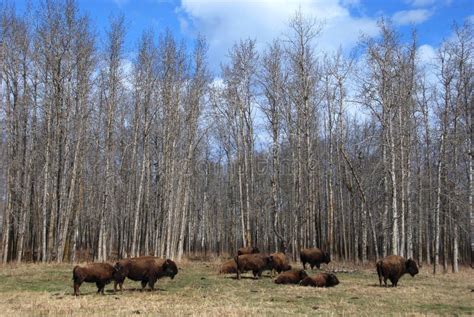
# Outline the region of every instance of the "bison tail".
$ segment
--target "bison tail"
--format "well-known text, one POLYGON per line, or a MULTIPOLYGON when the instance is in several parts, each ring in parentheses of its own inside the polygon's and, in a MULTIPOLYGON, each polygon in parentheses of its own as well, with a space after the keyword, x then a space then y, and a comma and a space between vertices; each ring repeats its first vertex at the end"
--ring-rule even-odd
POLYGON ((234 257, 234 261, 236 262, 237 270, 239 268, 239 264, 238 259, 239 255, 238 255, 234 257))
POLYGON ((379 279, 380 284, 381 284, 381 280, 383 275, 382 268, 382 261, 378 261, 376 264, 376 268, 379 279))

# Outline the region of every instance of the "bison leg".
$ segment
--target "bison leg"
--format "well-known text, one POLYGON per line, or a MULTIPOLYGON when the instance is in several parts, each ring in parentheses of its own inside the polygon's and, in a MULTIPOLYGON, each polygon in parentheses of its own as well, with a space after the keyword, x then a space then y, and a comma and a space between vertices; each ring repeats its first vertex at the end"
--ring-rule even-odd
POLYGON ((142 280, 141 283, 141 288, 142 286, 141 291, 143 291, 144 290, 148 282, 148 280, 142 280))
POLYGON ((320 268, 320 263, 317 263, 316 266, 319 271, 320 268))
POLYGON ((240 280, 240 275, 241 273, 239 269, 237 269, 237 279, 240 280))
POLYGON ((396 278, 392 278, 390 279, 392 283, 392 287, 397 287, 398 279, 396 278))
POLYGON ((118 284, 121 292, 122 290, 122 283, 116 282, 118 281, 114 281, 114 292, 117 292, 117 286, 118 284))
POLYGON ((387 277, 385 277, 383 278, 384 282, 384 286, 387 287, 387 277))
POLYGON ((74 294, 75 296, 79 296, 80 292, 79 289, 81 285, 81 282, 75 282, 74 285, 74 294))
POLYGON ((104 294, 105 283, 103 282, 96 282, 96 285, 98 289, 97 293, 104 294))
POLYGON ((154 286, 157 280, 157 278, 153 278, 149 280, 148 284, 150 288, 151 291, 154 291, 154 286))

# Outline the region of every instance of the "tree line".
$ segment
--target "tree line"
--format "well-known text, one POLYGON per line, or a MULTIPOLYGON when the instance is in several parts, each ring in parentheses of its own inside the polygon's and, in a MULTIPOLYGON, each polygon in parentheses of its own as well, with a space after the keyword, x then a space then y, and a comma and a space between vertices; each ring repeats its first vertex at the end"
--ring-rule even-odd
POLYGON ((219 73, 213 75, 208 66, 206 38, 198 36, 190 47, 176 40, 171 32, 144 31, 128 68, 125 47, 126 28, 123 17, 112 17, 103 42, 88 16, 81 13, 75 2, 46 0, 20 14, 10 4, 1 4, 0 73, 1 126, 0 177, 1 256, 3 261, 74 261, 93 259, 97 261, 148 254, 180 259, 185 255, 234 255, 239 247, 256 245, 263 251, 283 250, 296 257, 301 248, 315 246, 328 250, 334 259, 363 263, 394 253, 433 265, 434 271, 458 270, 458 262, 470 263, 474 249, 473 180, 473 24, 453 24, 452 35, 441 43, 431 64, 422 64, 415 30, 408 38, 397 32, 389 20, 379 20, 379 36, 362 38, 352 55, 320 50, 317 39, 325 26, 297 11, 284 33, 259 51, 255 39, 240 40, 230 49, 219 73))

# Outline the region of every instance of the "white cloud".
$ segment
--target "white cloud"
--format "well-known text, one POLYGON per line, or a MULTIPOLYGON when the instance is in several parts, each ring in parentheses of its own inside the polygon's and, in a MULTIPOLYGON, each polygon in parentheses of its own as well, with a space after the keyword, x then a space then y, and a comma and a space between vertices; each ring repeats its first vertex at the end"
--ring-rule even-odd
POLYGON ((418 49, 418 57, 419 59, 422 64, 427 64, 432 63, 435 61, 436 57, 436 50, 430 45, 424 44, 426 45, 421 45, 418 49))
POLYGON ((417 9, 413 10, 405 10, 399 11, 394 14, 392 18, 394 22, 395 23, 399 25, 418 24, 419 24, 427 20, 433 13, 431 10, 423 9, 417 9))
POLYGON ((332 0, 246 0, 235 1, 227 0, 182 0, 181 7, 177 10, 183 32, 194 35, 195 31, 202 33, 207 37, 209 44, 209 55, 211 62, 222 61, 234 43, 247 38, 256 39, 260 48, 287 31, 288 22, 298 9, 306 16, 315 18, 326 23, 323 32, 318 40, 319 47, 325 50, 335 50, 341 45, 345 50, 354 46, 362 33, 373 36, 378 33, 375 19, 351 16, 348 6, 358 5, 359 0, 346 0, 342 1, 332 0))
POLYGON ((415 7, 420 7, 429 6, 435 3, 437 1, 435 0, 408 0, 406 2, 415 7))

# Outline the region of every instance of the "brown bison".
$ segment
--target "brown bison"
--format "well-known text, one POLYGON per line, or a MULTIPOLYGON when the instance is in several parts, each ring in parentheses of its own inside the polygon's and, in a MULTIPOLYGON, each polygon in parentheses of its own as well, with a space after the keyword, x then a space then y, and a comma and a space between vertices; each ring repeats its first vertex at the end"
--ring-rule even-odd
POLYGON ((387 278, 391 281, 393 287, 397 287, 398 281, 405 273, 409 273, 413 278, 419 271, 416 263, 414 260, 410 259, 407 260, 400 256, 394 255, 390 255, 381 260, 377 261, 376 267, 379 279, 380 286, 382 286, 382 278, 383 278, 385 286, 387 286, 387 278))
POLYGON ((313 269, 315 265, 319 270, 320 268, 320 264, 323 263, 329 264, 331 260, 330 258, 330 254, 318 248, 308 248, 300 251, 300 259, 303 265, 303 268, 306 269, 305 265, 309 262, 311 269, 313 269))
POLYGON ((237 273, 237 265, 234 259, 233 259, 223 263, 220 268, 219 271, 220 274, 228 274, 237 273))
POLYGON ((123 283, 126 277, 134 281, 141 281, 142 291, 148 283, 151 290, 154 290, 154 285, 158 279, 168 276, 172 279, 178 272, 178 270, 175 262, 169 259, 164 260, 159 258, 148 256, 142 257, 124 259, 117 262, 114 267, 116 268, 118 277, 115 282, 114 286, 114 290, 116 290, 118 284, 121 291, 122 289, 123 283))
POLYGON ((260 253, 259 249, 256 247, 243 247, 238 249, 237 255, 251 254, 255 254, 260 253))
POLYGON ((236 263, 237 269, 237 279, 240 279, 240 274, 248 271, 252 271, 255 279, 260 278, 264 270, 269 270, 273 269, 273 260, 271 256, 260 254, 246 254, 244 255, 240 255, 235 257, 234 259, 236 263))
POLYGON ((335 286, 339 284, 339 281, 335 275, 331 273, 320 273, 314 276, 304 278, 300 283, 301 286, 324 287, 330 287, 335 286))
POLYGON ((105 263, 90 263, 85 266, 75 266, 73 270, 73 279, 74 295, 78 296, 80 287, 83 282, 95 283, 98 289, 97 293, 104 294, 104 289, 105 285, 109 283, 117 277, 117 271, 111 264, 105 263))
POLYGON ((273 262, 273 267, 271 275, 273 277, 275 274, 275 270, 279 274, 284 271, 288 271, 292 268, 289 264, 289 260, 285 253, 280 252, 269 254, 272 258, 273 262))
POLYGON ((303 270, 290 270, 292 271, 287 271, 280 274, 279 274, 275 280, 276 285, 277 284, 297 284, 302 280, 308 276, 307 273, 303 270))

